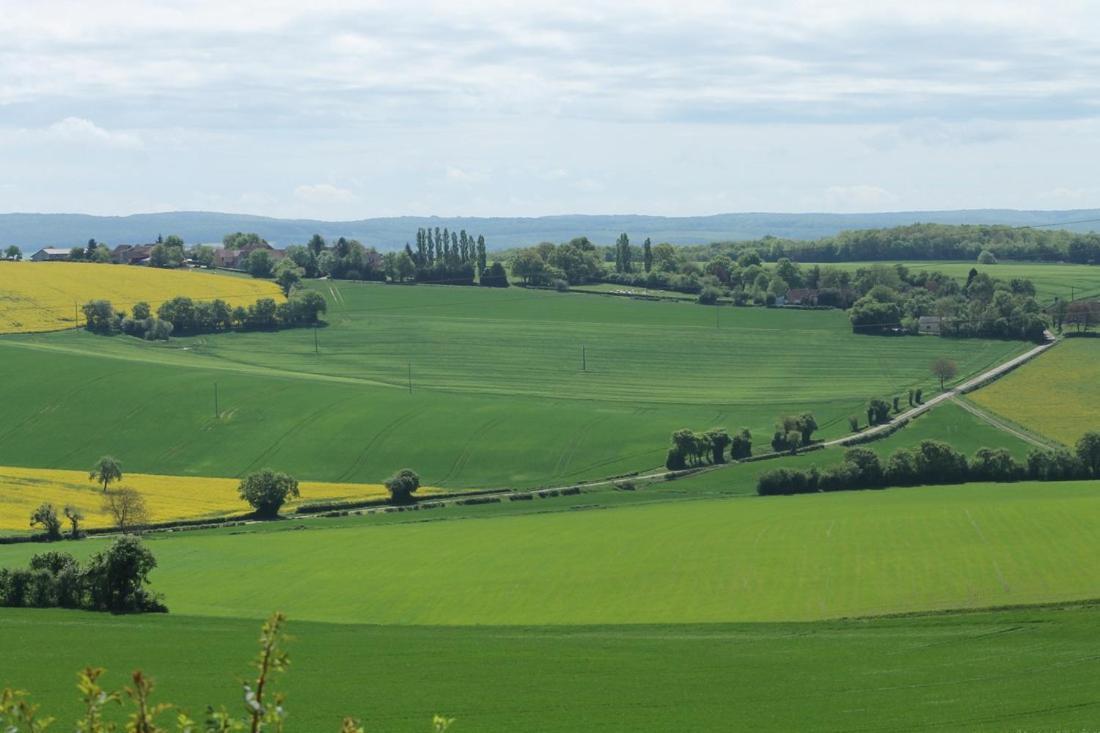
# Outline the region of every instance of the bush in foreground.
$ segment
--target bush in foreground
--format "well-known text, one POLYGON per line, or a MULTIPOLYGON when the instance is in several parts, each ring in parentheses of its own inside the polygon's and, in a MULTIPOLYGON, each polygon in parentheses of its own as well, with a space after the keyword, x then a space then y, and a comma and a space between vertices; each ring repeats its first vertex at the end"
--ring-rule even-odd
MULTIPOLYGON (((242 701, 243 714, 234 714, 225 709, 208 707, 201 721, 196 721, 175 705, 152 702, 155 683, 140 670, 131 673, 131 684, 121 690, 111 691, 101 684, 104 668, 87 667, 79 674, 77 687, 84 712, 80 720, 74 722, 75 729, 84 733, 108 733, 123 730, 127 733, 167 733, 172 730, 182 733, 226 733, 242 731, 284 731, 286 718, 285 694, 273 689, 276 674, 287 671, 290 660, 284 646, 286 616, 276 612, 262 626, 259 653, 252 663, 257 677, 244 683, 242 701), (127 721, 123 724, 114 719, 124 717, 127 721), (170 717, 173 723, 164 723, 164 717, 170 717)), ((54 720, 38 715, 38 706, 29 703, 27 692, 6 688, 0 691, 0 730, 13 733, 44 733, 54 720)), ((357 719, 345 717, 339 733, 364 733, 364 728, 357 719)), ((433 733, 444 733, 455 720, 436 715, 432 719, 433 733)))

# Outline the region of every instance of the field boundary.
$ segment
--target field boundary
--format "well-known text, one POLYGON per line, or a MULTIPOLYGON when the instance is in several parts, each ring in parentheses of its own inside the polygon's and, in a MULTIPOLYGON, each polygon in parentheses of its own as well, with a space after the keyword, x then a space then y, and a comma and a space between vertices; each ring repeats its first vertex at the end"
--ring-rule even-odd
POLYGON ((1004 418, 989 413, 975 405, 963 396, 955 398, 955 403, 970 413, 994 427, 1015 436, 1026 442, 1042 449, 1049 449, 1055 447, 1060 447, 1060 444, 1033 433, 1004 418))

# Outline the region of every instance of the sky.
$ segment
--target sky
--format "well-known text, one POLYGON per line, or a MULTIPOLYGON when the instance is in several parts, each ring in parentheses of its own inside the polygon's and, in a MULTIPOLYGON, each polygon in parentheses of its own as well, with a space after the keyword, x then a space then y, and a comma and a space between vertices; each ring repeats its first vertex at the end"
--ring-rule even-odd
POLYGON ((728 0, 724 2, 573 2, 274 0, 0 0, 0 211, 119 214, 177 210, 212 210, 296 218, 347 219, 403 215, 532 216, 569 213, 707 214, 724 212, 869 211, 981 208, 1065 209, 1100 207, 1100 40, 1100 2, 728 0))

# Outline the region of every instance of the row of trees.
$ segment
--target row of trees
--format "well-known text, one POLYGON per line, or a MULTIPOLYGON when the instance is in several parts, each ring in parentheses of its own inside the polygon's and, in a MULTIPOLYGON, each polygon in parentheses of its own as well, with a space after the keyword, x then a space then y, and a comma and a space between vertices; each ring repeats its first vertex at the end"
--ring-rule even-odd
POLYGON ((852 448, 846 451, 842 463, 819 471, 816 466, 806 471, 784 468, 765 472, 758 477, 757 492, 761 495, 781 495, 902 486, 953 484, 977 481, 1008 482, 1030 479, 1048 481, 1100 478, 1100 432, 1089 432, 1078 441, 1075 452, 1062 449, 1030 451, 1025 465, 1018 462, 1008 450, 1000 448, 981 448, 970 459, 945 442, 925 439, 914 449, 898 449, 883 463, 874 451, 866 448, 852 448))
POLYGON ((770 237, 749 241, 716 243, 688 248, 691 256, 702 259, 720 253, 736 255, 745 250, 755 250, 773 262, 783 257, 815 262, 840 262, 896 260, 976 260, 984 250, 1001 259, 1100 264, 1100 233, 1079 233, 1056 229, 1033 229, 999 225, 968 225, 916 224, 898 227, 847 231, 815 240, 795 240, 770 237))
POLYGON ((771 442, 772 449, 776 452, 788 451, 795 454, 799 449, 812 443, 812 435, 819 427, 812 413, 806 412, 799 415, 784 416, 777 421, 771 442))
POLYGON ((189 335, 230 331, 269 330, 316 325, 321 322, 320 316, 327 311, 327 303, 319 293, 312 291, 303 291, 294 294, 281 304, 270 298, 262 298, 249 306, 231 306, 223 300, 197 301, 185 296, 179 296, 161 304, 154 316, 148 303, 140 302, 135 304, 130 315, 115 309, 109 300, 88 301, 82 308, 86 321, 86 329, 99 334, 123 333, 152 340, 166 340, 172 335, 189 335))
POLYGON ((672 434, 672 445, 667 452, 665 467, 670 470, 681 470, 691 466, 699 466, 709 464, 719 464, 727 462, 727 448, 729 452, 728 460, 742 460, 752 455, 752 436, 748 429, 743 428, 732 435, 724 428, 716 427, 702 433, 697 433, 689 429, 679 429, 672 434))
POLYGON ((149 573, 158 565, 153 555, 138 538, 130 536, 116 538, 107 549, 92 556, 86 565, 82 565, 70 553, 48 552, 32 556, 28 567, 19 569, 0 569, 0 606, 17 607, 58 607, 122 613, 167 612, 160 597, 147 588, 149 573))
POLYGON ((475 238, 463 229, 454 233, 445 228, 418 228, 415 240, 415 249, 406 242, 404 254, 413 267, 413 275, 417 281, 451 284, 473 284, 487 269, 487 256, 484 236, 479 235, 475 238))

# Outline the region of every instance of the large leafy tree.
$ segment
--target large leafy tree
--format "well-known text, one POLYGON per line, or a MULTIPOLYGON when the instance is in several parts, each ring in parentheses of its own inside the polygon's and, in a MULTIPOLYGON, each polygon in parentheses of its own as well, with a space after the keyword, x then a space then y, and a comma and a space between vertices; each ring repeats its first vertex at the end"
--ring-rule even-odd
POLYGON ((89 479, 93 480, 102 485, 104 493, 106 492, 110 483, 120 480, 123 476, 121 462, 109 455, 105 455, 98 460, 89 474, 89 479))
POLYGON ((254 508, 256 516, 263 518, 275 518, 283 504, 291 497, 300 497, 298 481, 287 474, 276 472, 269 468, 251 474, 241 481, 238 489, 240 497, 254 508))
POLYGON ((1100 478, 1100 432, 1092 431, 1087 433, 1076 443, 1076 453, 1078 458, 1091 474, 1094 478, 1100 478))

